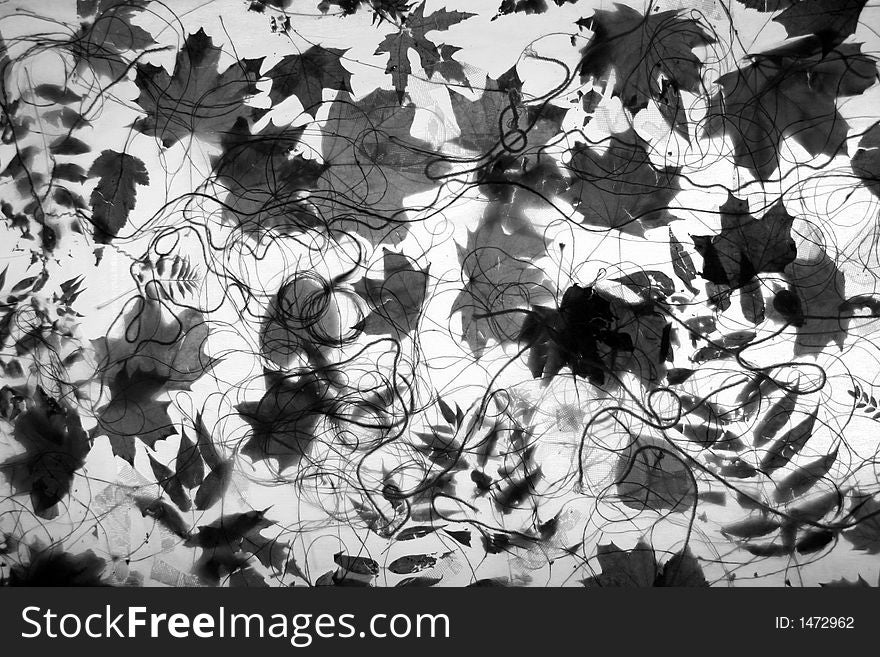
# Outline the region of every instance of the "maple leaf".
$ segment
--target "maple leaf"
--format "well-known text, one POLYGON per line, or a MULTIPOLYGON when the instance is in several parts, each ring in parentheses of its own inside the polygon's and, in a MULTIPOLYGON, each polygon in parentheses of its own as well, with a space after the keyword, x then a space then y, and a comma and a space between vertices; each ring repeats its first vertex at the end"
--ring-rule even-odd
MULTIPOLYGON (((501 16, 515 13, 534 14, 540 14, 544 13, 549 9, 546 0, 502 0, 496 15, 492 20, 494 20, 501 16)), ((560 7, 567 3, 574 4, 578 0, 553 0, 554 4, 560 7)))
POLYGON ((675 219, 667 210, 669 203, 679 190, 678 168, 666 167, 658 170, 652 164, 643 143, 630 128, 624 133, 610 136, 605 152, 600 155, 580 141, 572 150, 571 159, 567 167, 572 176, 570 189, 562 195, 584 216, 583 223, 616 230, 642 237, 647 229, 665 225, 675 219))
POLYGON ((273 105, 277 105, 293 94, 299 99, 305 111, 314 114, 319 104, 323 102, 322 92, 326 89, 351 92, 351 74, 342 64, 341 59, 347 50, 312 46, 302 53, 283 57, 281 61, 266 72, 263 76, 272 80, 269 97, 273 105))
POLYGON ((239 227, 246 234, 261 235, 264 231, 273 230, 287 234, 320 225, 320 220, 308 200, 308 195, 324 168, 316 162, 290 153, 299 145, 302 129, 293 130, 270 125, 257 134, 252 134, 245 119, 240 118, 223 141, 224 151, 213 163, 217 182, 227 192, 222 198, 222 218, 231 225, 239 227))
POLYGON ((276 458, 280 471, 297 464, 305 457, 324 417, 332 411, 333 401, 327 382, 314 375, 308 375, 297 381, 281 373, 268 370, 264 373, 266 391, 259 402, 244 402, 235 408, 251 427, 251 433, 241 452, 256 461, 276 458))
POLYGON ((97 74, 116 79, 124 76, 128 68, 128 63, 122 53, 143 50, 157 43, 152 36, 144 29, 132 23, 132 18, 143 12, 150 0, 103 0, 99 2, 77 2, 77 13, 80 20, 80 28, 70 40, 68 45, 78 66, 83 67, 88 66, 97 74))
POLYGON ((275 521, 270 520, 265 517, 266 510, 259 511, 255 510, 243 513, 227 514, 208 525, 201 526, 185 543, 188 547, 198 547, 203 550, 194 567, 194 572, 207 583, 217 585, 222 577, 230 575, 236 571, 246 568, 251 558, 255 557, 266 567, 281 575, 287 573, 288 546, 275 540, 264 537, 262 531, 275 525, 275 521))
POLYGON ((166 149, 190 134, 196 137, 209 140, 218 140, 245 110, 243 100, 257 92, 256 84, 263 59, 241 59, 219 74, 217 66, 222 52, 201 29, 189 35, 177 56, 173 74, 170 76, 164 68, 150 64, 137 64, 136 84, 141 91, 135 102, 148 114, 136 123, 137 129, 145 134, 159 138, 166 149))
POLYGON ((512 152, 521 157, 536 153, 558 134, 566 110, 547 103, 527 104, 522 94, 523 83, 514 65, 497 79, 487 78, 481 94, 476 100, 471 100, 459 93, 450 93, 450 99, 460 134, 452 143, 468 150, 474 151, 484 157, 491 154, 497 155, 512 152))
POLYGON ((785 27, 787 34, 791 38, 816 34, 826 51, 841 43, 856 30, 860 14, 867 0, 801 0, 788 7, 772 19, 785 27))
POLYGON ((448 82, 453 82, 468 88, 470 88, 470 83, 461 64, 452 56, 462 48, 446 44, 442 44, 437 47, 439 59, 430 61, 426 64, 423 64, 426 75, 430 78, 436 73, 442 78, 448 82))
POLYGON ((318 9, 325 14, 329 11, 331 6, 339 7, 343 16, 353 15, 361 8, 365 6, 372 10, 374 15, 373 22, 387 21, 397 23, 403 22, 412 5, 409 0, 321 0, 318 5, 318 9))
POLYGON ((491 338, 501 344, 516 342, 528 310, 533 305, 550 296, 550 292, 544 288, 544 273, 532 263, 544 255, 546 247, 544 240, 515 205, 493 203, 487 208, 476 229, 469 232, 466 246, 457 246, 465 285, 453 302, 451 313, 462 312, 463 337, 478 358, 491 338))
POLYGON ((160 402, 156 398, 159 394, 172 390, 186 390, 216 363, 203 352, 209 329, 200 312, 188 309, 170 319, 163 303, 149 297, 136 297, 130 305, 130 309, 120 320, 122 337, 104 337, 93 341, 102 381, 109 391, 109 400, 99 409, 98 424, 91 435, 108 435, 115 454, 132 463, 134 458, 136 436, 151 447, 158 441, 176 433, 167 411, 170 402, 160 402))
POLYGON ((581 581, 585 587, 619 587, 632 588, 655 587, 699 587, 708 586, 698 561, 687 547, 675 554, 662 566, 658 563, 654 550, 644 539, 640 539, 636 546, 631 550, 623 550, 613 543, 598 546, 597 559, 602 569, 602 573, 581 581))
POLYGON ((694 18, 681 18, 677 10, 650 13, 646 16, 627 6, 615 3, 615 10, 596 10, 592 16, 591 27, 595 35, 583 49, 580 70, 582 79, 592 76, 598 80, 607 81, 611 72, 616 73, 612 94, 620 97, 624 107, 634 113, 646 107, 650 99, 657 101, 662 115, 681 134, 688 136, 688 125, 681 97, 681 90, 699 94, 701 84, 700 61, 692 52, 693 48, 710 44, 714 41, 694 18), (667 81, 665 92, 660 80, 660 75, 667 81))
POLYGON ((870 554, 880 554, 880 505, 872 495, 864 493, 855 493, 852 498, 849 515, 855 523, 853 527, 843 532, 844 538, 853 544, 854 549, 864 551, 870 554))
POLYGON ((373 310, 365 319, 363 330, 368 335, 388 334, 399 338, 415 330, 425 299, 428 282, 428 269, 421 269, 413 266, 413 261, 405 255, 396 253, 386 248, 384 252, 384 280, 380 282, 366 278, 355 285, 355 292, 370 303, 373 310))
POLYGON ((573 374, 587 379, 598 386, 606 383, 607 374, 633 368, 645 380, 653 380, 661 376, 660 365, 665 359, 662 347, 664 330, 667 323, 663 316, 655 311, 652 302, 629 303, 591 287, 572 285, 564 294, 558 309, 534 306, 522 325, 519 341, 529 348, 528 366, 533 376, 548 382, 564 367, 569 367, 573 374))
POLYGON ((437 187, 431 175, 441 175, 443 171, 433 165, 440 161, 431 144, 409 135, 417 111, 412 105, 400 106, 394 91, 376 89, 360 101, 337 99, 331 106, 327 122, 322 133, 322 156, 326 168, 319 179, 312 201, 330 217, 324 220, 334 227, 351 228, 374 243, 399 242, 407 232, 404 197, 437 187))
POLYGON ((876 196, 880 197, 880 158, 880 122, 877 122, 868 129, 862 137, 859 143, 859 149, 850 161, 854 173, 864 182, 866 187, 876 196))
POLYGON ((423 2, 403 20, 399 31, 388 35, 379 45, 374 54, 379 55, 385 53, 389 53, 389 61, 385 72, 392 74, 393 84, 398 96, 399 102, 403 102, 409 76, 412 72, 408 51, 414 50, 420 59, 423 69, 427 72, 435 67, 441 60, 441 56, 436 45, 425 37, 427 33, 433 31, 443 31, 477 14, 455 11, 448 11, 444 8, 425 16, 424 11, 425 3, 423 2))
POLYGON ((69 493, 75 472, 83 466, 91 446, 76 410, 49 397, 41 388, 37 388, 34 398, 26 410, 16 417, 13 428, 13 437, 25 449, 24 453, 9 458, 0 464, 0 468, 6 473, 13 488, 19 493, 29 493, 34 512, 42 518, 52 518, 58 515, 57 506, 69 493))
POLYGON ((135 437, 152 447, 159 441, 177 433, 168 412, 169 401, 158 401, 156 398, 165 391, 166 380, 157 376, 152 372, 146 372, 139 368, 131 370, 126 368, 119 371, 115 377, 107 383, 110 393, 110 400, 100 408, 96 417, 98 423, 91 436, 106 435, 110 441, 113 453, 133 465, 135 454, 135 437))
MULTIPOLYGON (((777 301, 784 292, 793 303, 793 308, 788 308, 784 315, 797 330, 795 345, 795 355, 822 351, 828 344, 835 343, 842 349, 851 312, 846 310, 844 293, 846 282, 844 274, 838 270, 836 262, 821 248, 821 253, 812 257, 795 259, 785 270, 791 289, 778 293, 777 301)), ((781 306, 774 302, 774 306, 779 310, 781 306)))
POLYGON ((731 288, 743 287, 761 273, 780 273, 796 259, 797 247, 791 235, 793 219, 787 212, 780 198, 759 221, 749 213, 749 204, 729 194, 728 199, 720 208, 721 229, 718 235, 692 236, 695 248, 705 261, 701 276, 715 284, 731 288))
POLYGON ((107 565, 105 559, 99 557, 91 550, 76 554, 66 552, 57 544, 45 547, 37 543, 26 546, 31 560, 26 564, 16 563, 10 569, 8 584, 12 586, 43 587, 87 587, 106 586, 107 584, 102 577, 107 565))
POLYGON ((88 172, 88 177, 98 177, 99 181, 92 193, 90 199, 96 242, 107 242, 116 236, 125 224, 131 211, 136 205, 136 185, 149 185, 149 175, 143 162, 138 158, 126 153, 122 153, 111 150, 104 150, 91 166, 88 172))
POLYGON ((779 168, 779 146, 783 138, 790 136, 815 157, 820 154, 832 156, 845 149, 848 127, 836 107, 836 98, 859 95, 874 83, 876 74, 874 58, 861 53, 861 44, 844 44, 825 54, 811 51, 802 52, 804 46, 797 44, 750 56, 751 64, 718 78, 719 91, 712 98, 705 129, 708 137, 728 133, 733 141, 735 164, 751 171, 756 178, 765 182, 779 168))

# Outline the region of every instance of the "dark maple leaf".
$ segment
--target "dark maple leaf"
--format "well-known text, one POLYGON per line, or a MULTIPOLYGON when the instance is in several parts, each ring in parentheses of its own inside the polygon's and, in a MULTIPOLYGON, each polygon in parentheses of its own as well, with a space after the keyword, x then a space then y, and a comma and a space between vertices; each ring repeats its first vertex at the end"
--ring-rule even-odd
POLYGON ((58 545, 45 548, 37 544, 28 546, 30 561, 26 564, 16 564, 11 567, 8 582, 9 586, 46 587, 87 587, 108 586, 102 577, 108 563, 90 550, 77 554, 73 554, 63 551, 58 545))
POLYGON ((326 382, 315 376, 308 375, 298 380, 280 373, 266 370, 265 375, 266 391, 260 401, 241 403, 235 408, 251 427, 251 433, 241 452, 256 461, 268 459, 276 459, 281 470, 299 463, 306 455, 325 416, 332 410, 333 400, 326 382))
POLYGON ((408 0, 319 0, 318 9, 323 13, 328 13, 331 7, 338 7, 342 16, 354 15, 361 7, 368 7, 374 14, 373 22, 387 21, 399 24, 404 21, 413 3, 408 0))
POLYGON ((110 150, 104 150, 91 166, 87 177, 98 177, 99 181, 92 193, 90 199, 92 210, 92 222, 95 227, 95 237, 97 242, 107 242, 118 234, 125 224, 131 211, 136 206, 136 185, 149 185, 149 175, 143 162, 135 156, 110 150))
POLYGON ((136 123, 136 128, 145 134, 159 138, 165 147, 170 147, 190 134, 202 139, 218 141, 247 110, 242 101, 257 92, 256 84, 263 59, 242 59, 220 73, 217 67, 222 52, 205 33, 203 29, 188 36, 177 56, 173 74, 169 76, 164 68, 150 64, 137 64, 137 75, 135 81, 140 91, 137 103, 148 115, 136 123))
POLYGON ((176 433, 167 411, 170 402, 160 402, 156 398, 159 394, 172 390, 186 390, 215 364, 203 351, 209 330, 201 312, 186 309, 178 316, 171 316, 160 301, 147 297, 135 297, 128 311, 118 320, 121 337, 104 337, 93 342, 101 376, 109 394, 109 399, 98 411, 98 424, 91 435, 108 435, 115 454, 133 463, 136 436, 152 447, 158 441, 176 433))
POLYGON ((465 286, 453 302, 451 313, 462 312, 463 337, 478 358, 491 338, 501 344, 515 342, 519 337, 520 329, 530 307, 550 297, 551 292, 544 288, 544 273, 534 266, 534 262, 545 254, 545 241, 515 205, 493 203, 487 208, 476 229, 469 232, 466 246, 457 246, 465 286))
POLYGON ((150 0, 103 0, 100 2, 78 3, 77 12, 80 22, 80 27, 67 46, 71 51, 78 66, 91 68, 96 74, 116 79, 124 76, 129 65, 123 53, 141 51, 157 43, 146 30, 132 23, 132 19, 143 12, 150 0))
POLYGON ((331 106, 327 122, 322 133, 322 156, 326 167, 316 186, 313 202, 322 212, 326 222, 335 228, 350 229, 362 235, 375 244, 383 242, 398 243, 407 233, 405 197, 437 187, 438 183, 431 177, 443 174, 433 147, 429 143, 411 136, 410 131, 416 115, 416 108, 410 105, 400 107, 395 92, 377 89, 358 102, 339 98, 331 106))
POLYGON ((615 229, 625 233, 642 236, 647 229, 665 225, 675 219, 668 211, 669 203, 679 190, 678 169, 670 167, 657 169, 652 165, 644 144, 631 129, 624 133, 610 137, 605 152, 600 154, 579 141, 573 149, 568 169, 572 176, 570 189, 562 195, 584 216, 583 223, 598 227, 615 229))
POLYGON ((423 64, 426 75, 430 78, 436 73, 444 80, 450 83, 455 83, 470 88, 470 83, 460 62, 453 58, 454 54, 460 50, 461 48, 446 44, 441 44, 436 48, 440 59, 430 60, 427 64, 423 64))
POLYGON ((184 489, 179 477, 169 468, 165 465, 159 462, 150 454, 148 454, 152 472, 157 482, 176 506, 183 511, 188 511, 192 506, 191 501, 184 489))
POLYGON ((787 34, 790 38, 811 35, 818 36, 826 51, 841 43, 856 30, 861 12, 868 0, 800 0, 787 8, 772 19, 785 27, 787 34))
POLYGON ((398 338, 415 330, 426 297, 428 282, 428 269, 415 268, 411 259, 404 255, 396 253, 386 248, 384 252, 384 280, 380 282, 366 277, 355 286, 355 290, 360 296, 368 301, 373 310, 365 319, 363 329, 367 335, 389 334, 398 338))
MULTIPOLYGON (((544 13, 549 9, 546 0, 502 0, 497 13, 493 20, 501 16, 515 13, 534 14, 540 14, 544 13)), ((562 6, 565 4, 574 4, 579 0, 552 0, 556 6, 562 6)))
POLYGON ((653 548, 642 538, 632 550, 624 550, 612 543, 598 546, 597 559, 602 569, 602 573, 581 581, 585 587, 614 587, 633 588, 656 587, 699 587, 708 586, 699 563, 687 547, 675 554, 662 567, 658 562, 653 548))
POLYGON ((597 385, 606 384, 609 374, 631 370, 649 382, 663 376, 662 364, 665 359, 662 349, 664 331, 667 323, 662 314, 658 313, 651 302, 627 303, 610 294, 588 287, 573 285, 564 294, 558 309, 537 306, 532 309, 523 323, 519 341, 529 349, 528 365, 533 377, 549 382, 563 367, 568 367, 574 375, 582 377, 597 385))
POLYGON ((650 99, 657 101, 662 114, 673 128, 685 136, 689 135, 680 90, 699 93, 701 84, 700 61, 692 52, 694 48, 715 42, 695 19, 682 17, 677 10, 650 13, 645 15, 627 6, 615 3, 615 10, 596 10, 590 23, 594 36, 582 51, 580 70, 582 78, 593 77, 606 83, 612 70, 616 73, 612 94, 620 97, 624 106, 634 113, 646 107, 650 99), (660 76, 667 81, 666 94, 660 80, 660 76))
POLYGON ((202 552, 194 567, 194 572, 206 582, 215 585, 219 583, 220 579, 246 567, 250 561, 254 557, 267 568, 271 569, 274 573, 283 575, 287 572, 288 546, 277 541, 263 536, 262 531, 275 525, 275 521, 265 518, 265 511, 254 511, 225 515, 209 525, 200 526, 185 543, 189 546, 202 548, 202 552))
POLYGON ((246 119, 240 118, 223 140, 223 153, 213 162, 218 185, 228 191, 222 198, 222 218, 231 225, 239 227, 244 233, 258 237, 268 230, 273 230, 286 234, 297 232, 320 225, 320 220, 308 200, 308 195, 324 168, 316 162, 290 153, 298 146, 302 131, 276 127, 272 124, 256 134, 251 134, 246 119))
POLYGON ((119 370, 116 376, 107 383, 110 393, 110 400, 101 407, 96 418, 98 423, 91 436, 106 435, 109 439, 114 454, 133 465, 135 454, 135 439, 138 438, 151 447, 158 441, 177 433, 168 412, 169 401, 160 401, 156 398, 166 390, 167 379, 139 368, 124 368, 119 370))
POLYGON ((82 467, 91 448, 91 444, 75 409, 53 399, 38 387, 33 400, 25 411, 17 415, 13 427, 13 437, 24 449, 23 453, 10 457, 0 464, 0 468, 7 476, 13 488, 20 493, 29 493, 34 512, 42 518, 53 518, 59 514, 56 505, 68 495, 76 471, 82 467))
POLYGON ((843 537, 853 544, 854 549, 864 551, 870 554, 880 554, 880 505, 872 495, 864 493, 855 493, 852 498, 848 520, 856 524, 842 533, 843 537))
POLYGON ((201 484, 204 479, 204 463, 198 448, 183 430, 175 462, 175 475, 183 486, 191 489, 201 484))
POLYGON ((478 99, 471 100, 459 93, 450 93, 450 99, 460 134, 451 144, 473 151, 484 157, 491 155, 497 156, 512 151, 520 158, 535 154, 557 135, 566 110, 543 101, 532 104, 527 103, 522 93, 523 84, 514 65, 497 79, 487 77, 478 99))
POLYGON ((854 173, 864 182, 866 187, 876 196, 880 198, 880 122, 877 122, 868 129, 859 142, 859 149, 850 161, 854 173))
POLYGON ((748 203, 729 194, 728 199, 720 208, 721 229, 718 235, 692 236, 695 248, 705 261, 701 276, 708 281, 727 288, 740 288, 751 282, 758 273, 780 273, 796 259, 797 247, 791 235, 793 219, 787 212, 780 198, 759 220, 750 214, 748 203))
POLYGON ((784 271, 790 283, 790 290, 784 290, 777 294, 777 302, 781 294, 786 293, 786 303, 774 303, 775 309, 784 311, 783 316, 798 330, 795 345, 795 355, 822 351, 830 344, 835 343, 842 349, 849 320, 852 314, 846 307, 844 294, 846 282, 844 274, 838 269, 835 260, 819 247, 813 247, 819 252, 807 257, 795 259, 784 271))
POLYGON ((312 46, 300 54, 284 56, 281 61, 266 72, 263 76, 272 80, 272 86, 269 93, 269 97, 273 105, 278 105, 293 94, 299 99, 305 111, 314 114, 319 104, 323 102, 323 90, 327 89, 350 92, 351 73, 342 65, 342 58, 347 51, 339 49, 312 46))
POLYGON ((696 492, 690 467, 670 451, 666 442, 650 436, 642 436, 635 439, 620 452, 615 473, 617 489, 620 500, 625 506, 638 510, 687 512, 692 508, 696 497, 696 492))
POLYGON ((433 31, 443 31, 477 14, 455 11, 447 11, 444 7, 425 17, 424 12, 425 3, 423 2, 404 19, 398 32, 389 34, 379 45, 374 54, 389 54, 389 61, 385 72, 392 75, 393 85, 397 93, 399 102, 403 102, 409 77, 412 73, 409 57, 409 51, 414 50, 420 59, 423 69, 427 72, 437 66, 442 59, 437 46, 425 37, 427 33, 433 31))
POLYGON ((738 166, 748 169, 758 180, 765 181, 778 169, 780 141, 789 135, 813 156, 821 154, 833 156, 845 149, 848 127, 835 105, 837 98, 858 95, 874 84, 876 73, 874 58, 861 52, 861 44, 844 44, 825 54, 809 50, 797 44, 750 56, 751 62, 744 67, 722 76, 717 82, 719 90, 712 100, 707 118, 706 132, 710 137, 728 133, 734 145, 734 161, 738 166))

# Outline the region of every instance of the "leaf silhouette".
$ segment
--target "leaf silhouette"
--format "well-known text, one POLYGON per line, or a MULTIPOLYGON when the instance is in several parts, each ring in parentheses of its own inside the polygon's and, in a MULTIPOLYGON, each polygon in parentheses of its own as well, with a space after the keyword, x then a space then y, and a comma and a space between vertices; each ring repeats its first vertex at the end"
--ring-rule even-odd
POLYGON ((254 460, 276 459, 281 470, 297 464, 305 457, 324 416, 332 409, 333 399, 325 381, 316 376, 307 376, 298 381, 279 373, 266 370, 265 375, 266 391, 260 401, 241 403, 235 408, 251 427, 251 434, 241 452, 254 460))
POLYGON ((785 318, 796 327, 795 356, 820 351, 830 344, 835 343, 842 348, 851 311, 846 310, 844 293, 846 284, 846 277, 837 267, 835 260, 819 247, 815 247, 812 253, 805 257, 797 259, 786 268, 785 273, 790 283, 788 294, 795 293, 794 311, 785 318))
POLYGON ((276 540, 263 537, 262 531, 273 526, 275 522, 265 517, 265 511, 254 511, 225 515, 209 525, 200 526, 187 542, 188 546, 202 548, 202 553, 194 567, 194 572, 206 582, 216 585, 222 577, 229 575, 238 570, 246 568, 251 558, 255 557, 266 567, 279 574, 284 574, 288 555, 287 547, 276 540))
POLYGON ((102 577, 107 565, 107 561, 97 556, 91 549, 75 555, 64 551, 58 546, 44 548, 39 545, 28 545, 31 559, 28 564, 14 564, 10 569, 8 584, 12 586, 45 587, 94 587, 107 585, 102 577))
POLYGON ((773 496, 775 501, 780 502, 788 501, 800 496, 826 476, 835 462, 838 454, 838 447, 833 452, 818 458, 803 466, 798 468, 779 482, 773 496))
POLYGON ((860 14, 867 0, 801 0, 788 7, 772 19, 784 26, 790 38, 817 34, 826 50, 841 43, 856 30, 860 14))
POLYGON ((152 448, 158 440, 177 433, 167 411, 170 402, 157 400, 158 395, 173 390, 188 390, 192 383, 213 367, 214 361, 203 352, 208 329, 201 312, 185 310, 178 316, 171 316, 162 304, 153 298, 135 297, 130 304, 128 312, 122 315, 115 330, 123 334, 119 337, 103 337, 93 342, 102 380, 109 393, 109 400, 98 409, 98 424, 91 436, 108 435, 115 454, 133 464, 136 436, 152 448))
POLYGON ((209 472, 200 485, 197 492, 194 500, 196 509, 201 510, 209 509, 222 499, 229 487, 234 467, 234 460, 231 458, 221 462, 209 472))
POLYGON ((663 444, 656 439, 648 437, 640 437, 629 445, 621 452, 615 471, 615 479, 619 498, 624 505, 634 509, 660 511, 687 511, 693 505, 696 493, 692 479, 693 475, 687 465, 663 448, 663 444))
POLYGON ((321 152, 325 168, 316 185, 317 192, 312 200, 334 227, 353 230, 374 244, 399 242, 407 233, 405 197, 437 187, 431 176, 443 174, 442 168, 433 165, 439 160, 430 144, 409 134, 417 113, 413 105, 400 106, 395 92, 378 89, 357 102, 343 96, 332 103, 322 135, 321 152), (352 208, 357 208, 362 216, 352 219, 352 208))
POLYGON ((192 504, 179 479, 175 473, 169 468, 163 464, 159 463, 151 454, 148 454, 150 465, 157 482, 177 507, 183 511, 187 511, 191 508, 192 504))
POLYGON ((16 417, 13 427, 13 436, 25 452, 7 458, 0 467, 6 473, 14 490, 19 493, 29 493, 34 512, 40 517, 49 519, 58 516, 57 504, 65 498, 70 491, 75 472, 82 467, 91 447, 76 410, 48 396, 40 387, 36 392, 27 409, 16 417))
POLYGON ((859 143, 859 149, 853 157, 851 161, 853 172, 864 182, 866 187, 876 196, 880 197, 880 121, 870 127, 862 137, 859 143))
POLYGON ((727 132, 733 141, 735 164, 751 171, 756 178, 765 182, 777 170, 779 163, 778 149, 784 134, 789 134, 814 157, 823 154, 833 156, 843 149, 848 126, 837 110, 836 99, 860 94, 873 84, 876 76, 874 58, 861 53, 861 44, 844 44, 827 53, 800 52, 797 45, 752 55, 750 64, 718 79, 719 90, 713 98, 706 125, 707 134, 713 137, 727 132))
POLYGON ((594 36, 583 50, 580 70, 582 78, 590 76, 606 83, 613 70, 615 79, 612 95, 620 97, 624 107, 634 113, 646 106, 651 99, 657 101, 661 112, 671 126, 687 137, 687 120, 684 113, 680 90, 696 93, 700 91, 700 61, 692 52, 693 48, 714 43, 712 39, 694 19, 680 17, 677 11, 654 12, 646 15, 624 5, 615 3, 615 10, 595 10, 590 23, 594 36), (661 76, 673 91, 671 99, 663 103, 661 76))
POLYGON ((434 31, 443 31, 477 14, 455 11, 448 11, 444 8, 433 12, 427 16, 424 15, 425 2, 421 2, 404 20, 399 31, 388 35, 379 45, 374 54, 378 55, 388 53, 389 59, 385 72, 392 75, 393 85, 397 93, 398 99, 402 104, 405 95, 409 76, 412 72, 409 57, 409 51, 414 50, 418 56, 424 70, 430 75, 430 71, 440 63, 441 56, 436 44, 426 38, 426 33, 434 31))
POLYGON ((193 488, 201 484, 204 478, 204 463, 197 446, 192 442, 185 431, 182 431, 181 438, 175 462, 175 475, 181 484, 187 488, 193 488))
POLYGON ((598 546, 597 559, 603 571, 599 574, 581 581, 588 588, 603 587, 640 588, 660 586, 661 587, 686 587, 707 586, 706 581, 699 564, 688 548, 674 555, 662 566, 657 561, 654 549, 642 538, 632 550, 624 550, 612 543, 598 546))
POLYGON ((122 368, 109 383, 110 399, 99 411, 97 427, 93 431, 92 436, 105 435, 109 438, 114 454, 133 465, 135 454, 135 438, 139 439, 152 448, 157 442, 177 433, 168 412, 169 401, 158 401, 157 397, 167 390, 167 379, 139 368, 122 368))
POLYGON ((517 341, 526 312, 516 313, 517 309, 527 310, 533 303, 539 303, 548 296, 543 284, 545 274, 532 263, 545 254, 545 242, 517 206, 508 204, 492 204, 487 209, 475 230, 469 231, 466 246, 457 248, 465 285, 453 303, 451 313, 461 312, 464 339, 478 358, 490 339, 503 344, 517 341))
POLYGON ((812 435, 814 425, 817 418, 817 411, 814 410, 801 422, 787 432, 772 444, 761 461, 760 468, 765 472, 769 473, 788 464, 794 456, 802 450, 812 435))
POLYGON ((857 493, 852 496, 849 515, 856 524, 851 528, 844 531, 842 535, 847 540, 853 544, 854 549, 864 551, 870 554, 880 554, 880 502, 874 499, 872 495, 863 493, 857 493))
POLYGON ((201 139, 215 139, 231 128, 238 116, 245 112, 244 100, 257 92, 256 85, 262 60, 239 60, 221 73, 216 70, 222 50, 214 45, 201 27, 198 32, 189 35, 177 56, 173 74, 169 75, 163 67, 138 62, 135 82, 141 92, 136 102, 148 115, 136 123, 137 129, 146 134, 158 138, 167 149, 190 134, 201 139))
POLYGON ((191 534, 188 524, 183 520, 178 511, 160 499, 142 496, 135 496, 134 501, 136 506, 141 512, 144 517, 151 517, 173 534, 183 539, 188 539, 191 534))
POLYGON ((136 204, 136 185, 149 185, 149 175, 143 162, 138 158, 131 155, 110 150, 104 150, 91 166, 88 173, 88 177, 98 177, 99 181, 92 193, 90 199, 92 210, 92 221, 95 226, 96 241, 105 242, 116 236, 125 225, 131 212, 136 204))
POLYGON ((438 559, 435 555, 427 554, 419 554, 417 555, 408 555, 397 558, 388 565, 388 570, 393 573, 398 574, 412 574, 432 567, 436 564, 438 559))
POLYGON ((704 259, 703 278, 726 288, 739 288, 747 284, 759 273, 783 272, 786 266, 793 262, 797 254, 796 246, 791 234, 793 219, 786 211, 780 200, 770 208, 760 220, 749 214, 748 202, 739 200, 730 193, 727 202, 720 207, 721 230, 718 235, 692 236, 696 249, 704 259))
POLYGON ((80 21, 80 27, 70 40, 68 45, 79 68, 88 67, 99 75, 115 79, 125 75, 128 65, 122 53, 142 50, 156 44, 152 36, 145 30, 131 21, 143 11, 149 0, 103 0, 99 2, 77 2, 77 11, 80 21))
POLYGON ((422 269, 417 267, 409 257, 384 248, 384 280, 379 282, 369 278, 365 278, 353 287, 362 298, 368 301, 373 310, 365 319, 363 330, 368 335, 388 334, 398 338, 415 330, 426 296, 428 281, 428 268, 422 269))
POLYGON ((228 224, 238 227, 246 234, 258 237, 265 231, 272 230, 287 234, 318 226, 320 222, 308 200, 308 194, 314 187, 324 168, 313 160, 308 160, 299 155, 289 156, 299 144, 302 130, 283 128, 270 125, 253 135, 246 120, 240 117, 222 140, 223 153, 213 162, 217 183, 221 190, 223 207, 220 215, 228 224))
POLYGON ((343 66, 342 59, 347 50, 311 46, 300 54, 284 56, 281 61, 266 72, 263 76, 272 80, 272 86, 268 95, 274 107, 293 95, 298 98, 306 112, 314 114, 319 104, 323 102, 323 89, 351 92, 351 73, 343 66))
POLYGON ((612 228, 632 235, 643 236, 645 230, 664 225, 675 219, 667 210, 669 203, 679 190, 678 169, 671 167, 657 169, 652 165, 644 143, 630 128, 624 133, 613 135, 603 145, 607 149, 601 154, 579 141, 572 150, 571 159, 567 167, 573 178, 569 190, 563 195, 583 216, 583 224, 604 228, 612 228))
POLYGON ((740 521, 725 525, 721 529, 723 534, 739 538, 749 539, 764 536, 780 528, 781 522, 774 517, 762 514, 758 515, 753 515, 740 521))
MULTIPOLYGON (((517 13, 532 14, 540 14, 544 13, 549 9, 546 0, 502 0, 497 13, 493 20, 499 16, 517 13)), ((578 0, 553 0, 556 6, 562 6, 567 3, 573 4, 578 0)))
POLYGON ((793 391, 788 391, 778 400, 772 405, 768 411, 761 419, 755 427, 754 432, 754 439, 755 445, 759 446, 764 444, 775 436, 789 420, 796 406, 798 394, 793 391))
POLYGON ((653 380, 660 377, 661 351, 666 321, 655 312, 651 303, 629 304, 601 290, 573 285, 564 294, 558 310, 535 306, 524 322, 519 343, 529 346, 529 367, 533 377, 549 381, 565 366, 569 367, 574 375, 586 378, 595 384, 605 384, 608 373, 631 370, 647 380, 653 380))

